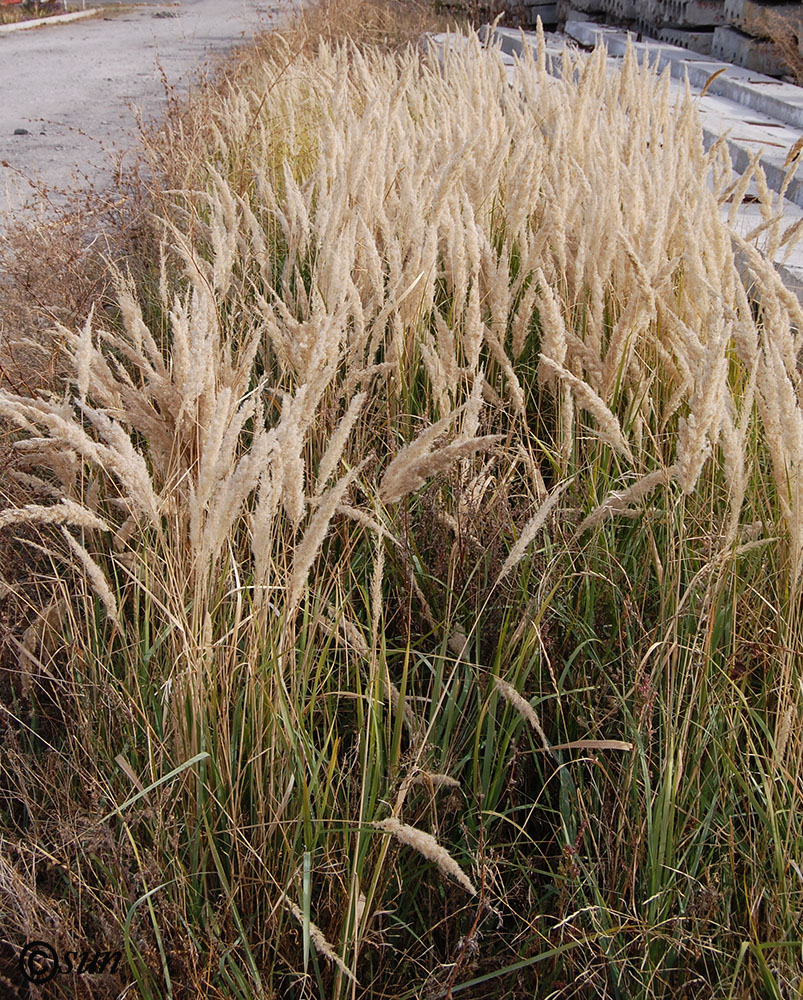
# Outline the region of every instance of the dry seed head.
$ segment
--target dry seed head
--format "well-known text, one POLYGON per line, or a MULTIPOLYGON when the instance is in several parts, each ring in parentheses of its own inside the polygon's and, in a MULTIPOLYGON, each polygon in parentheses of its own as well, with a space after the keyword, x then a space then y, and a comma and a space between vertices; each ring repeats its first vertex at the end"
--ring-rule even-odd
POLYGON ((376 650, 378 641, 382 609, 382 587, 384 575, 385 555, 385 544, 381 534, 376 535, 376 557, 371 582, 370 598, 372 647, 376 650))
POLYGON ((434 789, 443 787, 450 788, 460 788, 460 782, 446 774, 423 771, 418 771, 411 780, 411 784, 424 784, 434 789))
POLYGON ((62 527, 61 531, 70 548, 80 561, 95 592, 103 604, 110 619, 119 629, 120 623, 118 607, 116 599, 101 568, 85 548, 72 535, 69 531, 62 527))
POLYGON ((537 512, 525 526, 519 538, 512 548, 496 580, 496 586, 500 583, 524 556, 530 544, 540 531, 557 502, 569 484, 569 480, 553 491, 539 508, 537 512))
MULTIPOLYGON (((356 978, 317 925, 310 920, 308 924, 310 938, 317 952, 337 965, 341 972, 352 982, 357 983, 356 978)), ((303 913, 287 896, 283 894, 285 904, 299 924, 303 927, 305 923, 303 913)))
POLYGON ((79 337, 74 356, 78 389, 81 400, 85 400, 90 387, 91 375, 91 366, 94 352, 91 338, 94 309, 94 304, 79 337))
POLYGON ((319 465, 315 495, 319 496, 340 459, 349 435, 358 417, 367 397, 367 393, 361 391, 353 397, 346 412, 333 435, 319 465))
POLYGON ((295 608, 302 595, 311 566, 328 532, 331 520, 349 486, 360 472, 364 464, 362 463, 346 475, 330 490, 323 496, 295 553, 288 588, 288 605, 291 611, 295 608))
POLYGON ((459 411, 454 411, 421 433, 413 442, 402 449, 391 462, 385 472, 380 485, 380 498, 385 502, 396 502, 423 484, 426 478, 446 470, 457 460, 474 454, 480 450, 486 450, 499 440, 502 436, 489 436, 457 441, 443 447, 435 453, 430 452, 434 442, 451 424, 459 411))
POLYGON ((10 508, 0 512, 0 529, 15 524, 44 524, 67 525, 92 530, 110 531, 106 522, 78 503, 63 498, 60 504, 47 506, 30 504, 20 508, 10 508))
MULTIPOLYGON (((419 738, 424 731, 425 727, 422 723, 415 715, 411 706, 409 698, 405 697, 403 705, 403 719, 411 736, 414 740, 419 738)), ((387 681, 389 700, 392 710, 397 712, 401 701, 401 694, 397 687, 390 681, 387 681)))
POLYGON ((573 390, 579 406, 594 417, 599 427, 601 438, 615 450, 632 462, 633 458, 630 448, 622 433, 619 421, 595 391, 586 383, 549 358, 542 356, 540 363, 553 372, 573 390))
POLYGON ((497 690, 519 713, 531 726, 538 736, 546 750, 554 756, 552 747, 545 734, 537 714, 532 705, 519 694, 512 685, 498 677, 494 677, 494 685, 497 690))
POLYGON ((578 536, 596 525, 609 515, 615 513, 627 513, 630 505, 644 498, 657 488, 668 484, 672 479, 674 472, 674 468, 657 470, 643 477, 623 491, 611 493, 600 506, 584 519, 576 531, 578 536))
POLYGON ((434 862, 444 873, 450 875, 460 883, 471 895, 476 895, 477 891, 469 879, 457 863, 432 835, 413 827, 401 823, 394 817, 390 817, 375 824, 378 828, 392 835, 402 843, 413 848, 430 861, 434 862))

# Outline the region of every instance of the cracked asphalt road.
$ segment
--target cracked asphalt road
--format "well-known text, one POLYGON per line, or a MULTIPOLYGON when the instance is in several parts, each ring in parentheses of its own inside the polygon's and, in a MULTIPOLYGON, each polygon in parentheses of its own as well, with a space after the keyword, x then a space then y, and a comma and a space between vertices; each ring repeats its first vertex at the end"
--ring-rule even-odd
POLYGON ((90 182, 101 188, 112 175, 115 157, 129 153, 137 145, 135 108, 147 119, 157 116, 166 101, 161 70, 169 83, 184 91, 214 56, 276 25, 285 12, 296 5, 292 0, 180 0, 170 3, 142 0, 135 5, 106 0, 101 16, 0 35, 0 160, 6 163, 0 170, 0 212, 18 209, 31 194, 31 181, 56 192, 90 182))

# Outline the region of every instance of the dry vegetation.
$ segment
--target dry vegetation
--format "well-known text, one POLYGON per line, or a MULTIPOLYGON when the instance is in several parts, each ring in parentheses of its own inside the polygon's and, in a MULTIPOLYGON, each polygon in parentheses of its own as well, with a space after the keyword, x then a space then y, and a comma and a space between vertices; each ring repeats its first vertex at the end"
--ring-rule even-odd
POLYGON ((42 2, 34 2, 18 4, 11 6, 0 6, 0 25, 15 23, 25 20, 47 17, 65 12, 64 5, 58 0, 42 0, 42 2))
POLYGON ((783 231, 759 167, 753 169, 766 223, 742 240, 720 218, 721 203, 739 204, 750 180, 734 177, 724 142, 705 153, 693 99, 673 106, 667 83, 629 57, 611 74, 602 54, 564 54, 562 80, 547 76, 543 55, 518 67, 512 89, 501 63, 471 35, 445 57, 402 41, 401 21, 356 45, 291 31, 243 61, 187 115, 150 141, 159 247, 151 266, 113 271, 114 303, 54 326, 50 335, 61 356, 48 387, 7 384, 0 396, 15 503, 0 513, 0 528, 37 562, 38 590, 8 580, 40 613, 7 641, 0 769, 0 983, 26 997, 13 957, 26 939, 126 948, 119 976, 56 977, 49 996, 208 997, 790 997, 800 990, 803 896, 801 623, 803 392, 798 364, 803 313, 766 258, 797 234, 783 231))
POLYGON ((760 20, 763 25, 764 34, 773 41, 780 55, 785 62, 795 80, 799 85, 803 86, 803 11, 791 15, 787 12, 781 12, 768 8, 761 12, 760 20))

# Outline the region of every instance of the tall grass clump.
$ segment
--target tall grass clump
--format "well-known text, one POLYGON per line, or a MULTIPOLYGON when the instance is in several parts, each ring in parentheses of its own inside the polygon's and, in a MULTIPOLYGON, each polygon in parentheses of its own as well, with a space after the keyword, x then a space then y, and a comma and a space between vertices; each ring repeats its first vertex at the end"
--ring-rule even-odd
POLYGON ((769 262, 797 233, 783 230, 759 166, 753 166, 766 223, 742 238, 721 217, 721 206, 745 195, 722 141, 706 152, 692 95, 673 103, 667 79, 628 53, 619 69, 607 70, 604 53, 563 53, 561 78, 547 75, 544 52, 517 65, 511 85, 501 60, 469 34, 448 53, 323 44, 312 53, 287 45, 247 65, 207 109, 209 146, 168 165, 185 183, 165 196, 161 261, 152 282, 117 274, 116 309, 56 331, 73 372, 60 393, 0 393, 0 414, 16 436, 11 471, 32 499, 0 514, 47 566, 51 591, 40 621, 21 638, 3 755, 4 919, 16 944, 48 925, 57 944, 77 935, 121 943, 139 997, 553 996, 557 997, 790 996, 800 988, 803 894, 801 625, 803 402, 798 364, 802 311, 769 262))

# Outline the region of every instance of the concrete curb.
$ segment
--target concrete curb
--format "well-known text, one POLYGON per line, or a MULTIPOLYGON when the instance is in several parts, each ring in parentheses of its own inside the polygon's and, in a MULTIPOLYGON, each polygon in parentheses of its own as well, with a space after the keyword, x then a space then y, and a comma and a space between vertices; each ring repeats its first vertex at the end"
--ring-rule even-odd
MULTIPOLYGON (((702 55, 657 40, 638 42, 631 36, 632 47, 641 56, 648 54, 653 59, 658 59, 660 70, 669 65, 673 76, 681 80, 688 74, 690 84, 701 89, 713 74, 721 69, 726 71, 709 83, 708 92, 760 112, 774 119, 797 128, 803 128, 803 88, 702 55)), ((586 45, 597 45, 604 41, 610 54, 621 56, 626 50, 628 32, 586 21, 567 21, 565 31, 575 40, 586 45)))
MULTIPOLYGON (((674 46, 659 42, 635 42, 631 34, 630 42, 639 60, 657 60, 661 71, 668 66, 673 77, 682 82, 688 73, 689 83, 701 90, 718 70, 726 71, 710 83, 708 91, 712 97, 720 97, 742 107, 748 107, 776 121, 781 121, 797 132, 803 128, 803 88, 785 84, 674 46), (775 98, 771 100, 773 111, 764 106, 768 101, 762 91, 765 84, 778 88, 786 88, 793 103, 775 98), (726 81, 719 90, 715 87, 722 80, 726 81), (732 72, 737 74, 736 78, 727 79, 732 72), (780 105, 783 115, 775 110, 780 105)), ((618 59, 625 54, 628 42, 628 32, 591 23, 569 21, 566 26, 566 33, 582 44, 595 46, 604 43, 610 56, 618 59)), ((536 42, 535 34, 496 27, 494 37, 508 54, 521 56, 526 48, 534 49, 536 42)), ((784 179, 784 160, 787 149, 778 154, 772 144, 762 151, 760 161, 772 189, 779 191, 784 179)), ((751 153, 750 144, 730 137, 727 141, 735 171, 742 173, 748 169, 751 153)), ((795 176, 788 186, 785 198, 803 208, 803 177, 795 176)), ((708 149, 719 138, 720 132, 704 117, 702 125, 705 144, 708 149)), ((547 45, 548 69, 556 76, 560 71, 559 55, 553 47, 547 45)))
MULTIPOLYGON (((747 107, 777 121, 781 116, 764 106, 759 109, 752 101, 765 101, 761 91, 766 83, 789 95, 795 103, 775 99, 766 103, 774 110, 780 105, 784 113, 784 143, 788 144, 799 138, 803 120, 803 89, 782 83, 677 47, 658 42, 636 43, 631 33, 630 42, 639 60, 649 57, 652 63, 657 57, 661 69, 668 67, 673 78, 680 83, 688 73, 690 83, 701 90, 718 69, 727 71, 709 85, 708 97, 741 108, 747 107), (724 94, 715 92, 715 85, 724 79, 729 85, 724 94), (731 73, 737 74, 737 80, 727 78, 731 73)), ((587 47, 605 41, 608 55, 617 60, 626 53, 628 32, 585 22, 567 22, 567 34, 587 47), (573 30, 579 25, 583 28, 583 32, 573 30)), ((525 56, 525 49, 535 50, 536 35, 522 31, 497 27, 493 33, 486 29, 482 37, 485 42, 497 44, 508 59, 525 56)), ((785 285, 803 302, 803 248, 797 248, 788 262, 777 258, 774 263, 785 285)), ((772 141, 760 152, 760 161, 770 188, 778 192, 784 180, 784 158, 786 149, 776 153, 777 142, 772 141)), ((728 138, 727 143, 734 171, 741 175, 748 169, 753 147, 762 140, 754 138, 728 138)), ((794 177, 786 189, 784 214, 789 223, 798 222, 803 208, 803 178, 794 177)), ((715 105, 700 112, 704 146, 708 150, 723 132, 715 120, 721 112, 715 105)), ((563 42, 546 34, 546 67, 551 76, 559 77, 563 42)), ((747 226, 747 232, 762 221, 758 218, 747 226)), ((758 122, 745 121, 745 125, 760 126, 758 122)), ((728 207, 723 205, 723 216, 728 217, 728 207)))
POLYGON ((15 31, 31 29, 47 25, 70 22, 86 18, 92 16, 101 12, 99 8, 90 8, 90 9, 59 15, 22 21, 0 26, 0 34, 9 33, 15 31))

